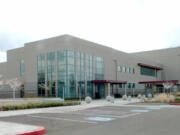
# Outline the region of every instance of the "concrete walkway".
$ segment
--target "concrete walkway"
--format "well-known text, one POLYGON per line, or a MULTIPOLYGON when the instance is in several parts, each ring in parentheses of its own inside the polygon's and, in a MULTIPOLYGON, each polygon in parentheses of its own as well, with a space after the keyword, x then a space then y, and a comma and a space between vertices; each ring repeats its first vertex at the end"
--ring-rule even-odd
POLYGON ((0 122, 0 135, 41 135, 45 134, 46 131, 44 127, 41 127, 29 125, 21 124, 6 122, 0 122))

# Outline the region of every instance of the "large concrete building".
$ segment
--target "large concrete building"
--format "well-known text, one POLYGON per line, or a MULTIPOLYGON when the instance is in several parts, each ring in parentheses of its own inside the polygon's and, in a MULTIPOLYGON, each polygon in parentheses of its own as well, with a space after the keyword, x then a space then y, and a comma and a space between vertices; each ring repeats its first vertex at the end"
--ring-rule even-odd
MULTIPOLYGON (((147 52, 133 53, 126 53, 98 44, 69 35, 64 35, 60 36, 24 44, 24 47, 7 51, 7 62, 3 63, 0 63, 0 74, 3 75, 4 79, 19 78, 24 80, 24 91, 26 96, 49 96, 65 98, 76 98, 88 96, 95 98, 104 98, 109 94, 117 96, 125 94, 136 94, 139 92, 144 92, 146 89, 146 93, 161 92, 163 91, 163 84, 168 82, 172 83, 174 87, 178 86, 178 82, 180 79, 180 59, 179 61, 180 53, 180 48, 168 49, 147 52)), ((5 94, 8 88, 0 89, 0 97, 7 97, 12 95, 10 94, 5 94)))

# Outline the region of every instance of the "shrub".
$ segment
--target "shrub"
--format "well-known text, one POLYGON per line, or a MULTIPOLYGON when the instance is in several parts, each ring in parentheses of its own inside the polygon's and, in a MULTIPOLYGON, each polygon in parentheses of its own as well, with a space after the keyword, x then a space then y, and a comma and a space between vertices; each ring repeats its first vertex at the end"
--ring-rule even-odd
POLYGON ((159 94, 157 97, 156 102, 166 103, 173 102, 175 101, 175 97, 172 95, 165 94, 163 93, 164 94, 159 94))
POLYGON ((123 95, 122 99, 125 100, 127 100, 127 95, 123 95))
POLYGON ((138 94, 138 99, 141 99, 142 95, 141 97, 141 94, 138 94))
POLYGON ((8 105, 2 106, 0 110, 6 111, 11 110, 16 110, 25 109, 40 108, 52 107, 63 106, 80 105, 79 104, 81 103, 77 101, 68 101, 70 102, 66 101, 68 102, 51 102, 47 103, 49 102, 45 103, 47 102, 37 103, 22 104, 20 105, 8 105))

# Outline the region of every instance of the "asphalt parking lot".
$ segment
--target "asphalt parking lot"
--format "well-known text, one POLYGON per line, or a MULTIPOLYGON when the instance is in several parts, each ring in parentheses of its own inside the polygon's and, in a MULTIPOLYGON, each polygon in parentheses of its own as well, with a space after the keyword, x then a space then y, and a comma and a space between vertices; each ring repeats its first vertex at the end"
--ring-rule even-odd
POLYGON ((70 112, 59 112, 53 111, 49 113, 41 113, 37 114, 6 117, 0 118, 2 122, 3 121, 21 123, 33 125, 44 126, 47 130, 47 134, 50 135, 98 135, 147 135, 180 135, 180 108, 178 107, 175 108, 164 105, 156 105, 150 106, 147 104, 131 104, 133 105, 117 106, 110 106, 91 108, 83 110, 70 112))

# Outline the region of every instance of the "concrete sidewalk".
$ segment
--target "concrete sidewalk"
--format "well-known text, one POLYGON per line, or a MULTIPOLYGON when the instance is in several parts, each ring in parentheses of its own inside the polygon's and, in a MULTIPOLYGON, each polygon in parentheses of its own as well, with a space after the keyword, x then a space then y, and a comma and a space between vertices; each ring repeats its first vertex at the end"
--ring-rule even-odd
POLYGON ((42 135, 46 133, 46 131, 44 127, 35 126, 23 124, 12 123, 8 122, 0 122, 0 134, 3 135, 42 135))

